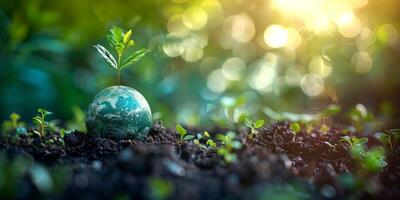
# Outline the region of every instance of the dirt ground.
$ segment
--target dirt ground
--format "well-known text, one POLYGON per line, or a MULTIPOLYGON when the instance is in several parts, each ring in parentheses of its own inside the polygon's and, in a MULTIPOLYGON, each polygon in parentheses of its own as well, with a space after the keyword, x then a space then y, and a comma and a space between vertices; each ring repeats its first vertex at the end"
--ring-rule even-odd
MULTIPOLYGON (((24 188, 15 198, 22 199, 183 199, 293 199, 395 199, 400 197, 400 144, 385 153, 387 165, 379 174, 363 173, 356 161, 350 156, 348 143, 339 141, 342 135, 342 130, 334 126, 326 133, 316 129, 309 133, 301 132, 295 135, 286 122, 274 124, 261 128, 254 137, 249 138, 245 130, 239 131, 237 138, 244 146, 236 152, 239 160, 229 164, 212 148, 199 146, 190 141, 179 141, 177 133, 156 122, 150 132, 146 141, 119 140, 97 137, 76 131, 62 138, 56 133, 48 133, 45 138, 22 136, 13 142, 2 140, 0 146, 10 160, 19 156, 28 157, 50 168, 62 166, 67 169, 68 173, 64 187, 58 192, 45 194, 41 193, 29 177, 23 178, 21 184, 24 188)), ((368 146, 378 145, 379 141, 373 137, 369 137, 368 146)), ((211 138, 215 136, 216 132, 210 131, 211 138)))

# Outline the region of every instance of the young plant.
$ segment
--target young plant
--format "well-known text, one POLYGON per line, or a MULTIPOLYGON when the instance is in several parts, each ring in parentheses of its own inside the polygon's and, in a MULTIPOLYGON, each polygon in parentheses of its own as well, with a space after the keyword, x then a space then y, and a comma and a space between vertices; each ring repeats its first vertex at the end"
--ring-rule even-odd
POLYGON ((39 135, 43 137, 44 135, 45 137, 45 128, 49 127, 48 126, 48 122, 46 122, 46 116, 50 115, 53 113, 41 108, 39 108, 38 111, 40 115, 33 117, 34 122, 39 125, 40 129, 39 135))
POLYGON ((176 130, 178 133, 180 137, 180 141, 187 141, 192 139, 196 137, 193 135, 187 135, 187 133, 186 129, 184 129, 181 125, 177 124, 176 126, 176 130))
POLYGON ((242 145, 242 143, 236 140, 236 133, 232 132, 228 132, 227 134, 223 135, 224 134, 219 134, 217 135, 217 139, 220 140, 221 144, 221 147, 217 150, 217 154, 223 157, 226 162, 229 163, 236 162, 237 160, 237 156, 235 153, 235 151, 241 149, 242 145))
POLYGON ((73 116, 74 116, 72 120, 68 121, 66 124, 67 129, 72 131, 73 130, 77 130, 82 132, 86 132, 85 117, 85 113, 82 109, 77 106, 73 106, 72 108, 73 116))
POLYGON ((116 53, 116 58, 106 48, 99 44, 95 45, 94 46, 102 57, 110 67, 114 68, 117 72, 117 82, 120 86, 120 71, 138 61, 146 55, 150 51, 146 49, 141 49, 133 52, 128 50, 134 46, 134 41, 130 39, 132 33, 132 29, 124 33, 122 29, 117 27, 112 27, 107 35, 107 41, 109 45, 116 53))
POLYGON ((383 133, 379 133, 375 136, 386 146, 387 146, 391 149, 393 149, 396 145, 397 143, 400 139, 400 129, 392 129, 390 130, 384 131, 383 133))
POLYGON ((380 147, 376 147, 370 150, 367 150, 366 145, 368 142, 368 138, 361 138, 345 136, 339 141, 344 141, 348 143, 350 146, 350 150, 352 157, 360 162, 361 164, 367 171, 376 172, 383 168, 386 164, 385 159, 385 154, 384 149, 380 147))
POLYGON ((365 129, 367 125, 371 125, 371 121, 372 123, 374 119, 374 115, 370 112, 368 112, 367 108, 362 104, 358 104, 348 112, 348 118, 349 118, 352 125, 355 129, 355 130, 359 132, 363 132, 365 129))
POLYGON ((209 133, 206 131, 203 132, 205 133, 201 133, 197 134, 196 139, 193 140, 194 144, 203 148, 207 148, 207 146, 212 148, 216 148, 216 144, 210 137, 209 133), (205 139, 207 139, 205 143, 205 145, 200 142, 203 141, 203 143, 205 139))
POLYGON ((383 148, 381 147, 376 147, 366 152, 365 155, 361 161, 362 166, 363 166, 369 171, 373 172, 377 172, 387 165, 387 164, 385 160, 385 152, 383 148))
POLYGON ((351 155, 355 158, 361 158, 364 156, 365 156, 366 149, 366 145, 368 142, 368 138, 358 138, 354 136, 350 137, 351 136, 345 136, 340 140, 338 141, 342 142, 346 142, 349 144, 351 152, 351 155))
POLYGON ((256 133, 257 135, 258 131, 257 129, 263 127, 264 123, 264 120, 259 120, 255 121, 255 122, 248 118, 246 118, 244 122, 245 122, 245 126, 250 129, 250 135, 251 139, 256 133))
POLYGON ((292 122, 294 123, 290 123, 290 129, 293 130, 293 131, 295 135, 299 133, 301 131, 301 127, 299 123, 297 122, 292 122))
POLYGON ((16 113, 12 113, 10 116, 10 120, 7 120, 3 122, 2 127, 2 131, 5 133, 10 133, 17 130, 19 127, 23 127, 25 125, 24 123, 19 121, 20 117, 20 115, 16 113))

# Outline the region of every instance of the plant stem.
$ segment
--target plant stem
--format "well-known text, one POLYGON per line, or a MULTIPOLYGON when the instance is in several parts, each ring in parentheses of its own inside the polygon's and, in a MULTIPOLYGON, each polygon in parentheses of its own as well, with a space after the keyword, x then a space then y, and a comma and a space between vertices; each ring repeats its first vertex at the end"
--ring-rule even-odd
POLYGON ((40 127, 41 127, 41 136, 44 137, 44 125, 42 123, 40 127))
POLYGON ((118 86, 120 86, 120 67, 122 52, 121 55, 118 55, 117 72, 117 78, 118 86))
POLYGON ((118 86, 120 86, 120 70, 117 70, 117 78, 118 86))

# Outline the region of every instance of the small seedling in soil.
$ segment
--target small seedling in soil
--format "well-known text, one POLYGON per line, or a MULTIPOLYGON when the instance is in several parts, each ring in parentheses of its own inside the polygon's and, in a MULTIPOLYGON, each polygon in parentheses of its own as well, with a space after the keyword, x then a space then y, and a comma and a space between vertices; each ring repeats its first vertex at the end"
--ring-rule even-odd
POLYGON ((383 148, 381 147, 376 147, 366 152, 365 155, 361 161, 363 166, 369 171, 373 172, 377 172, 387 165, 386 161, 385 160, 385 152, 383 148))
POLYGON ((259 120, 255 121, 255 122, 248 118, 246 118, 245 121, 245 126, 250 129, 250 138, 251 138, 256 134, 258 133, 257 129, 263 127, 264 123, 264 120, 259 120))
POLYGON ((117 82, 120 86, 120 71, 125 68, 138 61, 146 55, 150 51, 146 49, 141 49, 133 52, 133 53, 128 54, 130 48, 134 46, 134 41, 130 39, 132 33, 132 29, 124 33, 123 30, 117 27, 113 27, 109 32, 107 36, 107 41, 109 45, 117 54, 116 59, 106 48, 99 44, 94 46, 102 57, 110 67, 116 69, 117 73, 117 82))
POLYGON ((46 119, 45 119, 47 115, 51 115, 53 113, 41 108, 39 108, 38 111, 40 115, 33 117, 34 122, 39 125, 40 129, 40 131, 38 132, 41 137, 45 136, 45 128, 49 127, 48 126, 48 122, 46 122, 46 119))
POLYGON ((366 145, 368 142, 368 138, 358 138, 354 136, 350 137, 351 136, 345 136, 340 140, 338 141, 342 142, 346 142, 350 145, 351 155, 355 158, 360 158, 364 156, 366 151, 366 145))
POLYGON ((25 125, 24 123, 19 121, 20 117, 20 115, 16 113, 12 113, 10 116, 10 120, 7 120, 3 122, 2 127, 2 131, 5 133, 10 133, 16 131, 18 128, 26 126, 25 125))
POLYGON ((184 129, 181 125, 177 124, 176 126, 176 130, 178 133, 180 137, 180 141, 187 141, 192 139, 196 137, 193 135, 187 135, 187 133, 186 129, 184 129))
POLYGON ((352 125, 355 129, 355 130, 359 132, 363 132, 368 124, 374 120, 374 115, 370 112, 368 112, 367 108, 362 104, 358 104, 348 112, 348 118, 349 118, 352 125))
POLYGON ((296 140, 295 139, 295 137, 299 132, 300 134, 301 128, 301 127, 300 123, 296 122, 292 122, 291 124, 290 122, 290 128, 293 132, 293 136, 292 141, 296 140))
POLYGON ((294 134, 298 134, 301 130, 301 127, 299 123, 295 122, 294 122, 290 124, 290 129, 293 130, 294 134))
POLYGON ((216 146, 216 143, 211 139, 209 133, 206 131, 203 132, 205 133, 201 133, 197 134, 196 139, 193 140, 194 144, 203 148, 207 148, 207 146, 213 148, 217 147, 216 146), (203 143, 206 139, 205 146, 202 142, 203 140, 203 143))
POLYGON ((391 149, 393 149, 394 146, 396 146, 397 142, 400 138, 400 129, 391 129, 391 130, 384 131, 386 132, 376 134, 376 138, 380 140, 383 144, 391 149))
POLYGON ((223 157, 226 162, 229 163, 236 162, 237 160, 237 156, 235 153, 235 151, 241 149, 242 145, 242 143, 236 140, 236 133, 232 132, 228 132, 227 134, 223 135, 224 134, 219 134, 217 135, 217 139, 219 139, 221 143, 221 147, 217 150, 217 154, 223 157))
POLYGON ((72 109, 73 115, 74 115, 73 119, 67 122, 66 125, 69 131, 70 130, 77 130, 82 132, 86 132, 85 119, 85 114, 80 107, 77 106, 73 106, 72 109))
POLYGON ((350 146, 350 150, 352 157, 360 162, 362 166, 366 168, 368 170, 366 171, 376 172, 383 168, 386 164, 385 157, 385 152, 383 148, 381 147, 376 147, 370 150, 367 150, 366 145, 368 142, 368 138, 358 138, 354 136, 350 137, 349 136, 345 136, 339 141, 344 141, 348 143, 350 146))

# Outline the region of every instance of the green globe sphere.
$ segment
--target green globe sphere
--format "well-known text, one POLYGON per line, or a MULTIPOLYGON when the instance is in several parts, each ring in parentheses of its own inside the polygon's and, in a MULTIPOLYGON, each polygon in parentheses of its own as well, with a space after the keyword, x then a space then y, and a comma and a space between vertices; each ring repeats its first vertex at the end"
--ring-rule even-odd
POLYGON ((113 86, 103 90, 95 96, 93 101, 89 106, 86 116, 86 126, 89 134, 92 134, 107 137, 122 139, 138 139, 142 140, 146 138, 152 125, 152 117, 150 108, 145 98, 137 91, 129 87, 123 86, 113 86))

